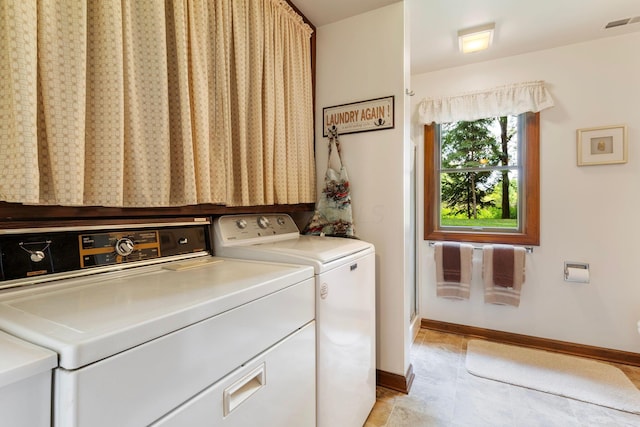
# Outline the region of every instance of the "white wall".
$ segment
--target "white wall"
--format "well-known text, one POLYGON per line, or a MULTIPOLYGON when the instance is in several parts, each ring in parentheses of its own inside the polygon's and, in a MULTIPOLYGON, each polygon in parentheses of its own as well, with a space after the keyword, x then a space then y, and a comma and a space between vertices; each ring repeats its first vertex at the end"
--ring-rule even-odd
MULTIPOLYGON (((483 304, 480 276, 480 251, 475 251, 475 277, 469 301, 452 301, 435 297, 433 250, 423 241, 419 249, 421 301, 420 311, 423 318, 640 353, 640 338, 636 324, 640 317, 640 248, 640 60, 640 32, 628 35, 609 38, 424 74, 412 76, 412 88, 417 94, 412 100, 412 112, 421 98, 449 95, 511 83, 544 79, 555 101, 555 107, 541 112, 541 243, 527 258, 526 278, 519 308, 483 304), (629 157, 627 164, 580 167, 576 166, 576 129, 617 124, 627 124, 629 140, 629 157), (591 284, 576 284, 563 281, 563 261, 587 261, 591 268, 591 284)), ((413 118, 412 133, 415 141, 422 141, 422 129, 413 118)), ((420 212, 418 234, 423 236, 420 212)), ((421 194, 417 205, 424 205, 421 194)))
POLYGON ((413 266, 411 247, 412 233, 406 233, 410 227, 409 148, 409 125, 404 90, 408 74, 405 70, 406 41, 404 34, 404 4, 400 2, 386 7, 317 28, 316 133, 316 153, 319 190, 323 182, 326 168, 327 139, 322 136, 322 108, 331 106, 392 95, 395 95, 395 129, 344 135, 340 137, 344 163, 349 173, 356 234, 361 239, 372 242, 376 246, 377 270, 377 368, 387 372, 404 375, 409 363, 409 314, 407 286, 413 285, 407 277, 413 266))

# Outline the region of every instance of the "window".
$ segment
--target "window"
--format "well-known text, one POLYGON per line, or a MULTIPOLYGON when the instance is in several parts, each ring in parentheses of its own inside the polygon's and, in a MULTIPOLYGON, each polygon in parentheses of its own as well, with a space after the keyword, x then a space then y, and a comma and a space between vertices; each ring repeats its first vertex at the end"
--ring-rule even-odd
POLYGON ((539 245, 539 113, 524 113, 516 116, 434 125, 425 125, 425 195, 425 240, 441 240, 532 245, 539 245))

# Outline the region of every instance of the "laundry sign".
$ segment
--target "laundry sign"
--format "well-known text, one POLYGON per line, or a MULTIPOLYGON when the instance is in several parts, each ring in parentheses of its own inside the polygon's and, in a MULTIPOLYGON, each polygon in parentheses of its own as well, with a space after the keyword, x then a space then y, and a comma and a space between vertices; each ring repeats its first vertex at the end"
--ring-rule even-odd
POLYGON ((386 97, 323 108, 323 136, 327 137, 329 129, 337 129, 338 134, 342 134, 362 132, 394 128, 394 96, 386 97))

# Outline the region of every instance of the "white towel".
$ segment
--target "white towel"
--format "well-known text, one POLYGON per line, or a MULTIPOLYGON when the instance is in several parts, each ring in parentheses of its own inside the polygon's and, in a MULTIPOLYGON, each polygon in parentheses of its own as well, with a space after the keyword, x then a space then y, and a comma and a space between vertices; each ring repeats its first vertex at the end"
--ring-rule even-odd
POLYGON ((472 273, 472 268, 473 246, 466 244, 460 244, 460 282, 448 282, 444 280, 443 261, 443 243, 438 242, 434 246, 434 253, 436 268, 436 281, 437 297, 457 299, 468 299, 470 294, 470 288, 472 273))
POLYGON ((494 245, 485 245, 483 248, 483 268, 482 273, 485 290, 485 303, 519 306, 522 286, 525 280, 525 258, 526 250, 522 247, 513 247, 514 253, 513 282, 513 286, 509 287, 494 285, 493 256, 494 245))

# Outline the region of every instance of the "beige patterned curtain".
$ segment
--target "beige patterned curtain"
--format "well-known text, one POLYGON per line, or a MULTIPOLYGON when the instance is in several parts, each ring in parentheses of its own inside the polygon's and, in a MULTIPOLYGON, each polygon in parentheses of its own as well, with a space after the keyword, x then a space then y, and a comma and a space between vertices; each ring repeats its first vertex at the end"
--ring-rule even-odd
POLYGON ((306 203, 315 201, 310 49, 311 30, 284 0, 143 0, 129 1, 27 0, 0 4, 0 200, 28 204, 158 207, 208 203, 249 206, 253 205, 306 203))

